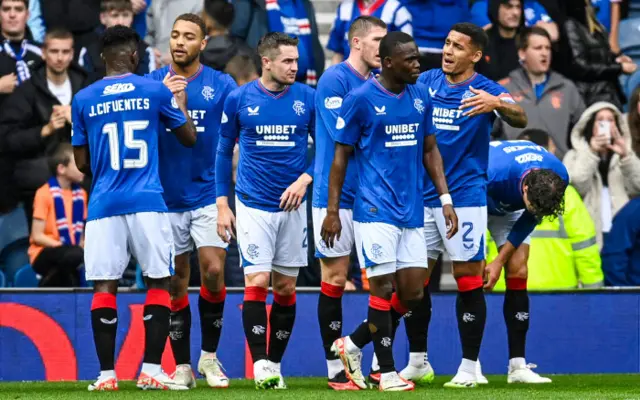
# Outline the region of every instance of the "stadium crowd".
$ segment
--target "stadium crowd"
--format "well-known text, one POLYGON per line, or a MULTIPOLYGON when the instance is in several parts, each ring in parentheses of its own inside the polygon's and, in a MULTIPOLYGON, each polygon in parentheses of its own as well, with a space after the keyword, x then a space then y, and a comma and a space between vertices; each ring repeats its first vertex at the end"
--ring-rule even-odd
MULTIPOLYGON (((27 263, 39 280, 34 284, 44 287, 70 287, 82 285, 83 239, 75 227, 86 218, 86 198, 90 195, 90 177, 85 177, 69 162, 71 131, 71 103, 77 91, 106 76, 98 38, 105 29, 119 24, 133 27, 144 40, 139 49, 140 61, 136 73, 144 76, 170 63, 169 40, 176 16, 190 12, 201 14, 207 25, 208 42, 201 54, 201 63, 229 74, 240 86, 259 77, 260 60, 255 50, 259 39, 270 31, 282 31, 299 37, 300 62, 296 80, 315 87, 328 59, 331 65, 345 60, 349 53, 347 34, 351 21, 361 15, 374 15, 386 22, 389 29, 410 33, 419 45, 422 71, 441 67, 443 43, 452 24, 469 21, 486 29, 490 43, 477 67, 480 73, 503 84, 529 117, 526 129, 514 128, 497 118, 491 135, 498 140, 527 139, 544 147, 564 161, 572 183, 565 196, 565 212, 560 218, 541 222, 532 235, 529 263, 528 289, 548 290, 640 285, 640 158, 640 71, 636 71, 640 56, 640 2, 632 0, 345 0, 339 2, 327 46, 323 49, 312 0, 67 0, 0 0, 0 259, 5 282, 17 283, 27 263), (73 215, 70 229, 56 225, 56 211, 66 207, 73 215), (275 4, 291 17, 278 20, 270 15, 275 4), (58 197, 53 194, 55 182, 66 182, 58 197)), ((237 247, 231 243, 225 265, 225 286, 244 286, 237 247)), ((320 270, 312 245, 308 248, 309 266, 298 277, 298 286, 320 286, 320 270)), ((367 289, 367 283, 354 257, 346 290, 367 289)), ((136 261, 132 261, 121 286, 136 285, 136 261)), ((314 243, 309 201, 309 243, 314 243)), ((191 274, 191 285, 200 286, 198 273, 191 274)), ((197 252, 192 253, 191 264, 197 270, 197 252)), ((489 255, 496 252, 488 240, 489 255)), ((314 146, 309 144, 311 161, 314 146)))

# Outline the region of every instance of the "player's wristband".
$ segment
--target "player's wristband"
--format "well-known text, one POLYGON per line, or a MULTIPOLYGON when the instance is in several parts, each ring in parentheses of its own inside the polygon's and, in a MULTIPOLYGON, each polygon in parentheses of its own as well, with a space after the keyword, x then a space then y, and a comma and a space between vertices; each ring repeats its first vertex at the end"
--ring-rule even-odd
POLYGON ((444 194, 439 197, 441 204, 443 207, 447 205, 453 205, 451 194, 447 193, 445 194, 444 194))

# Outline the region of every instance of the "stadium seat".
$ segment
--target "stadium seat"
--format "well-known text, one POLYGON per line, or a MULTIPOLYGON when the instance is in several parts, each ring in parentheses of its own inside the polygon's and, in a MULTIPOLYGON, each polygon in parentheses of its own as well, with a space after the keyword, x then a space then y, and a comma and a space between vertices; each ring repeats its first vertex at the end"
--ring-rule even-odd
POLYGON ((0 215, 0 251, 9 245, 21 239, 28 238, 29 234, 28 224, 24 209, 20 206, 7 214, 0 215))
POLYGON ((16 272, 13 283, 13 287, 23 288, 27 288, 38 287, 38 279, 35 272, 31 266, 32 265, 27 264, 22 267, 16 272))
POLYGON ((7 282, 6 281, 6 277, 2 271, 0 271, 0 288, 6 287, 7 282))
POLYGON ((0 251, 0 269, 4 272, 9 283, 13 283, 14 276, 21 267, 29 263, 28 251, 29 243, 28 238, 22 238, 8 245, 0 251))

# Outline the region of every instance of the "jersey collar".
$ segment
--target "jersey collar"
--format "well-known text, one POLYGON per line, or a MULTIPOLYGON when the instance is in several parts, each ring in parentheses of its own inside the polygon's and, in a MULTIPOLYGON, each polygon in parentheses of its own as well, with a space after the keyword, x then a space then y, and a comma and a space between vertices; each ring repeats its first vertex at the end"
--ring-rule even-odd
POLYGON ((344 61, 344 63, 356 76, 365 81, 369 79, 371 77, 372 73, 369 74, 369 76, 365 76, 358 72, 348 61, 344 61))
POLYGON ((120 79, 134 74, 132 73, 125 73, 125 74, 110 76, 106 76, 102 79, 120 79))
POLYGON ((476 73, 475 71, 474 74, 470 77, 464 81, 454 84, 453 84, 446 79, 446 77, 445 76, 445 81, 449 87, 458 87, 463 85, 470 84, 478 75, 477 71, 476 73))
POLYGON ((364 7, 364 0, 357 0, 356 3, 357 6, 361 15, 365 16, 372 15, 376 11, 382 6, 385 4, 386 0, 377 0, 372 4, 368 7, 364 7))
MULTIPOLYGON (((187 78, 186 77, 187 82, 190 82, 194 80, 200 75, 203 70, 204 66, 201 64, 198 70, 191 76, 187 78)), ((169 66, 169 70, 170 76, 172 76, 176 75, 176 73, 173 68, 171 64, 169 66)))
POLYGON ((397 94, 393 93, 389 91, 385 88, 379 83, 378 79, 373 79, 374 84, 383 92, 388 95, 397 99, 401 98, 404 94, 406 91, 406 85, 405 88, 401 93, 397 94))
POLYGON ((286 85, 284 90, 276 94, 274 94, 270 91, 264 87, 260 80, 261 79, 256 79, 257 85, 259 89, 269 96, 275 99, 278 99, 285 95, 288 91, 291 86, 292 85, 286 85))

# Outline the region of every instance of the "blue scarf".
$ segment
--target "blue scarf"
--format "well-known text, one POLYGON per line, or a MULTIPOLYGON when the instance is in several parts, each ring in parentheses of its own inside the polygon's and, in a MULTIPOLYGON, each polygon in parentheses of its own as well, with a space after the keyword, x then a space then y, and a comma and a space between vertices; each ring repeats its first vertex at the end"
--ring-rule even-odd
POLYGON ((31 77, 30 71, 28 66, 24 59, 27 53, 27 41, 26 39, 22 41, 21 50, 19 54, 14 51, 11 45, 9 40, 5 40, 3 46, 5 51, 11 58, 15 59, 16 63, 16 67, 18 84, 21 84, 27 80, 31 77))
POLYGON ((290 34, 294 34, 291 30, 288 33, 283 23, 282 18, 295 21, 297 25, 297 31, 295 34, 299 39, 306 50, 307 54, 309 67, 306 72, 306 84, 314 86, 317 85, 317 77, 315 69, 315 62, 313 52, 313 45, 310 22, 302 0, 293 0, 295 15, 284 15, 281 10, 278 0, 266 0, 266 7, 268 18, 269 30, 272 32, 282 32, 290 34))
POLYGON ((79 245, 82 237, 84 226, 84 198, 81 187, 76 184, 72 184, 72 196, 73 200, 72 211, 72 217, 74 240, 71 240, 71 234, 68 228, 68 221, 66 215, 62 190, 58 182, 56 177, 51 177, 48 182, 50 187, 50 191, 53 196, 57 228, 59 233, 60 239, 63 245, 79 245))

